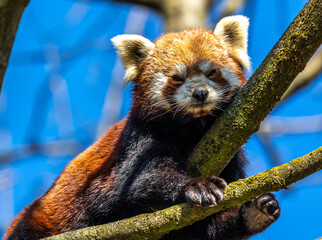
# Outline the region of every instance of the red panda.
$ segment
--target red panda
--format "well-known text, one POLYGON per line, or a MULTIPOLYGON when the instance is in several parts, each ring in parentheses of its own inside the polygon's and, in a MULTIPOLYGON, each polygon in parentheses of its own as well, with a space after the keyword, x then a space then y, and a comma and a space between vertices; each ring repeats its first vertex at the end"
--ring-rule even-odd
MULTIPOLYGON (((38 239, 77 229, 106 223, 168 207, 174 204, 185 202, 198 206, 206 207, 216 205, 223 197, 223 192, 226 184, 245 177, 244 168, 246 160, 241 149, 220 175, 197 178, 190 178, 186 172, 188 156, 222 110, 246 81, 243 69, 249 69, 250 64, 247 52, 248 19, 242 15, 223 18, 216 26, 214 32, 199 28, 176 33, 165 34, 153 43, 141 36, 133 35, 122 35, 114 37, 112 41, 118 51, 126 70, 125 83, 133 82, 133 100, 131 110, 126 118, 109 129, 103 137, 69 163, 49 190, 41 197, 28 206, 16 217, 5 235, 3 239, 38 239)), ((245 239, 264 230, 280 216, 280 207, 273 194, 265 194, 239 207, 233 207, 179 230, 168 233, 162 239, 245 239)))

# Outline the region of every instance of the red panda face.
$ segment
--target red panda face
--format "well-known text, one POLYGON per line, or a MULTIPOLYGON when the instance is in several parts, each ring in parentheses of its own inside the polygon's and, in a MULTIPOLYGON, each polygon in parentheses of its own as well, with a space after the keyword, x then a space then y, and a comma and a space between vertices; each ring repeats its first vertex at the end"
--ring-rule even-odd
POLYGON ((174 114, 190 115, 194 117, 209 115, 215 110, 219 109, 233 97, 238 89, 246 82, 241 66, 249 69, 249 60, 247 54, 247 37, 248 19, 241 16, 227 17, 220 21, 213 32, 202 29, 194 29, 176 33, 165 34, 156 40, 155 44, 140 36, 126 35, 118 36, 112 40, 119 51, 126 69, 126 81, 135 81, 134 95, 152 111, 161 110, 174 114))

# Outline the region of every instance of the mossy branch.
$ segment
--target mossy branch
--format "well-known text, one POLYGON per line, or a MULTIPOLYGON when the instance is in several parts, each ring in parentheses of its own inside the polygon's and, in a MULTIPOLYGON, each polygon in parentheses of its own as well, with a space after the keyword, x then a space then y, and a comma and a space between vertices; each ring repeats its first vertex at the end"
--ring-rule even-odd
POLYGON ((23 12, 25 8, 29 2, 29 0, 0 0, 0 93, 2 87, 5 74, 8 63, 11 50, 15 37, 18 26, 23 12))
POLYGON ((310 0, 294 20, 257 69, 245 85, 236 96, 233 101, 224 112, 216 121, 209 131, 197 146, 190 158, 190 173, 194 176, 202 176, 217 175, 222 171, 239 149, 247 140, 250 136, 258 130, 261 122, 278 102, 294 79, 304 68, 309 60, 322 43, 322 1, 318 0, 310 0))
MULTIPOLYGON (((253 75, 225 111, 218 119, 196 148, 190 159, 190 173, 195 176, 218 175, 224 168, 242 145, 258 128, 261 122, 276 104, 297 74, 304 69, 307 62, 322 43, 322 21, 321 17, 322 5, 321 0, 310 0, 285 32, 253 75)), ((239 205, 255 197, 271 191, 276 191, 317 171, 322 168, 322 148, 319 149, 299 159, 256 175, 252 177, 229 184, 226 190, 224 200, 215 208, 196 208, 184 203, 154 213, 139 215, 135 217, 104 225, 96 226, 62 234, 48 238, 52 240, 57 239, 157 239, 169 231, 181 228, 214 213, 233 206, 239 205)))
POLYGON ((248 178, 231 183, 225 188, 224 198, 216 207, 208 208, 204 208, 194 207, 186 203, 177 205, 163 210, 152 213, 139 215, 134 217, 103 225, 90 227, 46 238, 46 240, 63 240, 86 239, 107 239, 120 240, 125 239, 129 240, 154 239, 158 239, 168 232, 174 230, 184 227, 215 213, 233 206, 239 206, 257 196, 274 191, 277 191, 322 169, 322 146, 320 148, 300 158, 294 160, 288 163, 268 170, 248 178))

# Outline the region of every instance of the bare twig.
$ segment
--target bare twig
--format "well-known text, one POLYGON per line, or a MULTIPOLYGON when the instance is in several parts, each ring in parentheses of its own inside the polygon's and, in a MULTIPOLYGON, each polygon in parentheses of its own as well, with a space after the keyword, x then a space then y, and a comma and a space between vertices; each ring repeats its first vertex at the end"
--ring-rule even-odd
POLYGON ((73 139, 69 140, 65 140, 53 141, 41 143, 32 143, 25 145, 19 146, 13 149, 6 151, 2 151, 0 154, 0 163, 2 164, 19 160, 20 159, 24 159, 29 157, 37 153, 39 153, 49 157, 60 157, 69 156, 73 157, 80 152, 83 148, 81 143, 73 139))
POLYGON ((269 157, 269 158, 273 163, 274 165, 272 166, 277 166, 281 164, 282 162, 279 155, 277 151, 273 145, 273 144, 270 138, 269 134, 265 133, 261 133, 260 131, 256 133, 256 135, 261 143, 264 149, 269 157))

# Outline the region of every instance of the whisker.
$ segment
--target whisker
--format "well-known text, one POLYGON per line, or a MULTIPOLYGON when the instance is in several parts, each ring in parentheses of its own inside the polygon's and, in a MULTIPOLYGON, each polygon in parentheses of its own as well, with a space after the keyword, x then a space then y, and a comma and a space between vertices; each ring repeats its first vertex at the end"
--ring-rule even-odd
POLYGON ((165 112, 154 117, 147 120, 148 121, 150 121, 154 119, 162 116, 171 111, 173 109, 170 109, 165 112))

